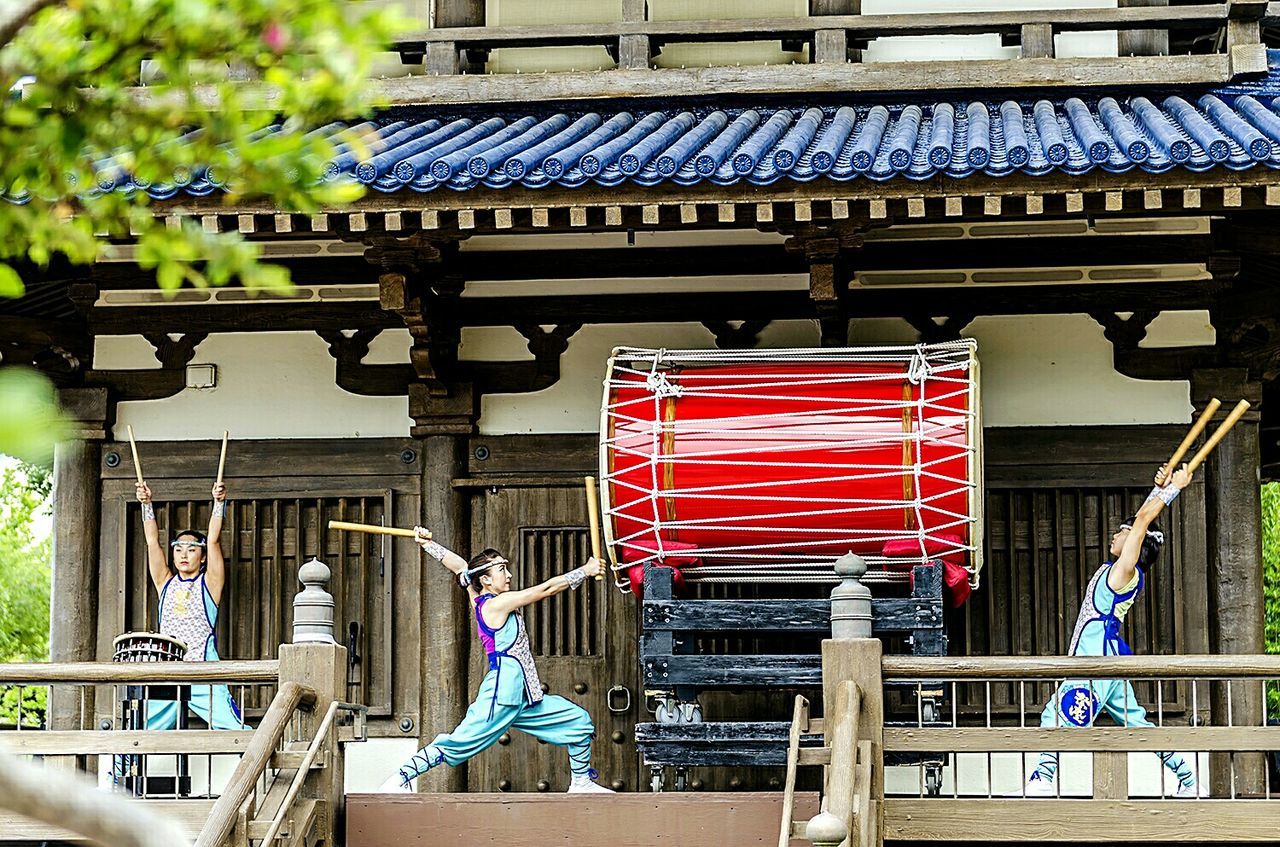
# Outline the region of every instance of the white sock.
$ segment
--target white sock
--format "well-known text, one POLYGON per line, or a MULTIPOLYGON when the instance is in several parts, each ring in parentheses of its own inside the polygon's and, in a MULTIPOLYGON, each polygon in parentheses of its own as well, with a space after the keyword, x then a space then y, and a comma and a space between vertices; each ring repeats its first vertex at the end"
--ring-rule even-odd
POLYGON ((591 783, 592 781, 589 774, 573 774, 571 777, 571 784, 580 785, 591 783))

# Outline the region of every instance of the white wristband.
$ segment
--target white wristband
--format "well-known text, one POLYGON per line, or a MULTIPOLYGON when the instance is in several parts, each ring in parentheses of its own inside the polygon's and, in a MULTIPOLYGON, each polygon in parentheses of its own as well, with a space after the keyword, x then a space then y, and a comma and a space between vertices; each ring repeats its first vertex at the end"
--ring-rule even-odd
POLYGON ((212 517, 221 518, 225 516, 226 502, 225 500, 213 500, 212 517))
POLYGON ((154 506, 151 502, 142 503, 142 519, 145 521, 156 521, 156 516, 154 506))
POLYGON ((1175 485, 1170 484, 1160 489, 1157 495, 1162 502, 1167 506, 1171 505, 1174 500, 1180 495, 1181 489, 1175 485))
POLYGON ((584 571, 580 568, 568 572, 563 575, 570 590, 578 589, 585 581, 587 577, 584 571))
POLYGON ((421 543, 423 550, 430 556, 438 560, 442 561, 449 552, 444 546, 431 539, 421 543))

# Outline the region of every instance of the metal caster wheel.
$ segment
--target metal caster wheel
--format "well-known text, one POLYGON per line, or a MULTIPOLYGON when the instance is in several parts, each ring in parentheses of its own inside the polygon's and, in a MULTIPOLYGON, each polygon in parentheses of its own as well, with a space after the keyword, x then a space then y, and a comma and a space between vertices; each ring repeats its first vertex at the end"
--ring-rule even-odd
POLYGON ((925 789, 927 795, 935 797, 940 795, 942 787, 942 767, 940 764, 933 763, 925 765, 925 789))

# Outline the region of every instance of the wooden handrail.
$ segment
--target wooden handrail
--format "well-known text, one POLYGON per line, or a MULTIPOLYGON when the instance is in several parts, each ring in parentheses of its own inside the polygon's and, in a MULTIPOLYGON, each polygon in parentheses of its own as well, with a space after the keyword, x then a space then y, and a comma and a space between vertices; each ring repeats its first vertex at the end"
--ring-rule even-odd
POLYGON ((114 731, 93 731, 65 730, 53 731, 29 730, 0 732, 0 751, 24 755, 171 754, 239 754, 247 750, 253 736, 252 730, 193 730, 179 732, 136 730, 114 731))
POLYGON ((0 664, 0 685, 80 684, 85 685, 112 684, 192 684, 201 683, 244 684, 277 682, 280 662, 273 660, 245 661, 146 663, 84 662, 74 663, 30 663, 0 664))
POLYGON ((827 739, 831 752, 831 764, 826 773, 826 790, 822 803, 823 810, 835 815, 845 826, 850 835, 848 847, 857 847, 862 840, 856 834, 864 830, 866 822, 858 801, 858 794, 869 787, 861 783, 862 775, 858 766, 859 741, 857 733, 862 701, 861 691, 855 682, 847 680, 839 683, 834 704, 834 713, 826 719, 827 739))
POLYGON ((234 828, 240 809, 253 791, 259 776, 268 765, 296 710, 301 706, 315 706, 316 691, 293 681, 287 681, 281 684, 245 753, 210 813, 208 821, 195 842, 195 847, 221 847, 234 828))
POLYGON ((307 750, 267 831, 262 837, 261 844, 270 846, 279 831, 318 754, 320 746, 328 733, 341 703, 333 701, 329 706, 319 727, 307 750))
POLYGON ((1005 727, 995 728, 962 726, 941 728, 885 727, 885 752, 934 752, 961 753, 1034 752, 1049 750, 1060 752, 1159 752, 1169 750, 1209 752, 1261 752, 1280 748, 1280 727, 1270 726, 1197 727, 1181 726, 1115 728, 1111 727, 1005 727))
POLYGON ((885 680, 1011 680, 1068 679, 1280 679, 1280 655, 1242 655, 1203 655, 1084 657, 1042 657, 1020 656, 980 657, 935 657, 885 656, 881 662, 885 680))
MULTIPOLYGON (((1193 5, 1086 9, 1012 10, 1005 12, 946 12, 911 14, 805 16, 780 18, 720 19, 438 28, 415 32, 400 39, 399 45, 446 43, 485 48, 525 46, 565 46, 615 43, 621 36, 644 36, 660 41, 726 41, 759 39, 778 40, 807 39, 817 30, 843 30, 854 39, 945 34, 1021 34, 1023 26, 1049 26, 1056 32, 1208 28, 1225 25, 1233 8, 1226 2, 1193 5)), ((1259 19, 1265 10, 1254 3, 1239 8, 1259 19)))

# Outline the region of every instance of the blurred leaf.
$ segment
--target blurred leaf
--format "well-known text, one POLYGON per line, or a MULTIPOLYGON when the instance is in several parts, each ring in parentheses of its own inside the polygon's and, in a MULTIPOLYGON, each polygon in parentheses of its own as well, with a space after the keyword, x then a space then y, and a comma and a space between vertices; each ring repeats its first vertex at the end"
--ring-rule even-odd
POLYGON ((0 369, 0 452, 34 463, 46 463, 51 460, 54 443, 69 436, 69 428, 59 409, 52 384, 42 375, 31 369, 14 366, 0 369))
POLYGON ((25 291, 25 287, 19 275, 10 265, 0 264, 0 297, 13 298, 21 297, 25 291))

